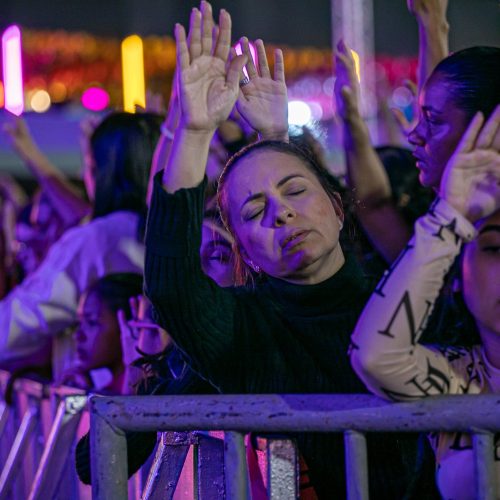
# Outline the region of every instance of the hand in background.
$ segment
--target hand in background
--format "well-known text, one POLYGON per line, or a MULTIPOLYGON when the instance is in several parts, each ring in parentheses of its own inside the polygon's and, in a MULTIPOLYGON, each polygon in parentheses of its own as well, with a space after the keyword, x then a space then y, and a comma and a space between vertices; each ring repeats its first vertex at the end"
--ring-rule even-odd
POLYGON ((340 40, 337 45, 337 49, 335 52, 335 60, 336 78, 334 88, 334 94, 337 114, 345 121, 349 121, 360 117, 359 101, 360 99, 360 90, 355 68, 355 64, 350 50, 343 40, 340 40))
POLYGON ((476 114, 446 167, 443 174, 440 187, 440 196, 472 222, 491 214, 500 208, 500 104, 484 125, 484 116, 480 113, 476 114))
POLYGON ((405 115, 400 109, 396 108, 391 108, 392 113, 399 127, 402 134, 406 137, 408 136, 410 132, 414 129, 418 121, 418 107, 417 103, 418 97, 418 90, 417 85, 412 81, 407 78, 404 82, 404 86, 412 93, 413 97, 413 101, 412 112, 413 116, 411 121, 408 120, 405 115))
MULTIPOLYGON (((244 37, 240 40, 243 54, 247 57, 246 69, 248 74, 248 79, 244 78, 243 71, 240 75, 242 82, 247 82, 240 86, 239 97, 237 103, 237 109, 250 126, 259 133, 261 139, 288 140, 288 105, 287 90, 285 79, 283 54, 280 49, 276 49, 274 55, 274 79, 271 75, 263 41, 257 39, 255 46, 257 50, 258 70, 256 66, 251 53, 248 39, 244 37)), ((236 52, 232 48, 232 58, 236 58, 236 52)))
POLYGON ((441 22, 446 20, 446 13, 448 4, 448 0, 407 0, 408 11, 416 17, 418 23, 421 24, 428 25, 434 22, 441 22))
POLYGON ((14 149, 20 156, 24 160, 28 160, 32 157, 34 153, 38 152, 38 149, 32 137, 24 118, 12 115, 10 121, 4 125, 3 130, 9 139, 11 144, 14 149))

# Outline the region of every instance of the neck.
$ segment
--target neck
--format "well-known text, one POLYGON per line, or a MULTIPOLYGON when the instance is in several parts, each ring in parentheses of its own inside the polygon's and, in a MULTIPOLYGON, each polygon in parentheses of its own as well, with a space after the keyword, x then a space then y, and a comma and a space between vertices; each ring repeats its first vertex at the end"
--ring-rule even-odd
POLYGON ((110 367, 113 377, 111 383, 105 389, 115 394, 120 394, 123 392, 124 372, 124 365, 121 363, 117 365, 110 367))
POLYGON ((330 278, 338 272, 345 262, 345 258, 340 245, 337 245, 328 256, 328 258, 318 260, 306 267, 297 271, 283 279, 289 283, 301 285, 314 285, 322 282, 330 278))
POLYGON ((479 330, 483 345, 484 352, 489 363, 494 367, 500 369, 500 336, 498 333, 487 328, 482 325, 478 325, 479 330))

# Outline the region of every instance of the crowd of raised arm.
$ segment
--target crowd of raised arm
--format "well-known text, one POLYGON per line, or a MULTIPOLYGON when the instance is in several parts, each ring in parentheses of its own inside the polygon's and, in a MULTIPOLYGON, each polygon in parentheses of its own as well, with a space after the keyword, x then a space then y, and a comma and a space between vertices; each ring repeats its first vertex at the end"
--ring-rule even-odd
MULTIPOLYGON (((343 39, 334 49, 335 84, 332 99, 340 125, 346 168, 345 178, 335 177, 319 144, 306 129, 299 137, 289 132, 285 58, 281 49, 275 49, 271 60, 262 39, 254 41, 255 57, 247 37, 233 40, 231 14, 222 8, 215 22, 211 4, 204 0, 191 11, 188 30, 175 23, 176 69, 166 116, 142 110, 134 114, 115 111, 98 121, 82 124, 83 184, 71 181, 52 164, 35 142, 23 118, 12 118, 3 131, 37 182, 37 191, 30 199, 11 177, 0 177, 0 368, 16 373, 42 373, 50 382, 106 394, 315 393, 353 394, 370 392, 394 402, 444 394, 500 393, 500 47, 473 47, 448 54, 447 0, 407 0, 419 28, 419 61, 415 91, 419 96, 412 124, 396 111, 395 116, 414 154, 394 144, 375 149, 360 104, 362 96, 351 49, 343 39), (378 260, 378 275, 368 262, 374 254, 378 260), (420 342, 428 337, 437 340, 431 345, 420 342)), ((370 493, 383 498, 430 497, 437 494, 432 473, 426 477, 415 434, 369 435, 370 493)), ((342 437, 335 434, 297 433, 302 474, 308 477, 301 493, 306 498, 341 498, 346 494, 342 437)), ((436 459, 424 452, 425 464, 437 469, 437 487, 444 498, 474 498, 474 469, 469 436, 440 433, 430 440, 436 459)), ((156 434, 127 433, 129 474, 140 468, 156 444, 156 434)), ((91 482, 88 434, 77 445, 76 464, 81 481, 91 482)), ((254 470, 251 480, 256 492, 263 483, 254 470)))

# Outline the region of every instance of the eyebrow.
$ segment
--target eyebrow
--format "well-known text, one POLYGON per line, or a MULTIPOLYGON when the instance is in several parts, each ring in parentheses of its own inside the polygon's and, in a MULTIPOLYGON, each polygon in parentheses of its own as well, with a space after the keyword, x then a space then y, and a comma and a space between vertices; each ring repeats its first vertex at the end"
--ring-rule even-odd
POLYGON ((480 230, 479 233, 479 234, 483 234, 489 232, 500 232, 500 225, 496 224, 489 224, 491 225, 487 225, 480 230))
MULTIPOLYGON (((304 178, 304 176, 300 174, 292 174, 287 176, 286 176, 279 181, 276 186, 281 187, 285 184, 292 179, 297 178, 304 178)), ((256 199, 263 197, 263 193, 256 193, 254 194, 249 196, 245 199, 240 208, 243 208, 244 205, 256 199)))

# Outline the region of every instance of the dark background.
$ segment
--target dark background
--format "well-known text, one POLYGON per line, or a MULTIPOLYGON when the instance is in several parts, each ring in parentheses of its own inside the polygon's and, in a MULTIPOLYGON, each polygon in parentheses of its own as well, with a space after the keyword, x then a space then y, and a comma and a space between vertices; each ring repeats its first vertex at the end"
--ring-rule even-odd
MULTIPOLYGON (((141 35, 172 35, 174 23, 178 21, 187 24, 190 8, 197 4, 189 0, 0 0, 0 29, 12 23, 18 23, 27 28, 38 29, 63 29, 73 31, 85 31, 99 35, 123 37, 135 32, 141 35)), ((331 35, 330 0, 213 0, 214 11, 224 6, 232 15, 234 39, 244 34, 252 38, 262 37, 266 42, 295 46, 329 47, 331 35)), ((451 27, 450 38, 450 49, 455 50, 472 45, 500 45, 500 2, 496 0, 449 0, 448 16, 451 27)), ((408 13, 405 0, 374 0, 375 33, 376 53, 392 55, 415 55, 417 51, 417 31, 414 18, 408 13)))

